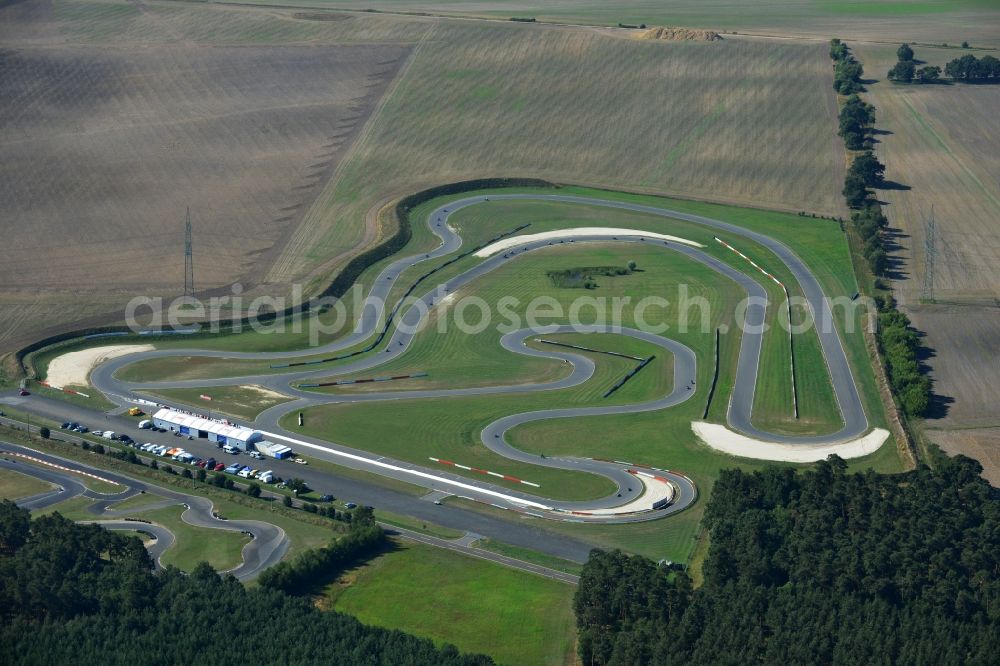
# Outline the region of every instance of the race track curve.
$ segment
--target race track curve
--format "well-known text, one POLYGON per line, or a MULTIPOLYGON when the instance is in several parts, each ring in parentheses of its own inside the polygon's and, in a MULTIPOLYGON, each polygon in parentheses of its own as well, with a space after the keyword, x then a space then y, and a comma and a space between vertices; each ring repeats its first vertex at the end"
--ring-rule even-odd
MULTIPOLYGON (((139 384, 120 381, 114 375, 117 370, 136 361, 165 356, 194 356, 283 361, 303 356, 303 351, 264 353, 177 349, 144 352, 112 359, 95 369, 90 378, 95 387, 120 405, 131 401, 133 389, 148 389, 259 384, 297 399, 263 412, 252 427, 282 432, 276 421, 280 414, 317 404, 415 398, 442 398, 463 395, 550 390, 578 384, 590 376, 585 356, 564 352, 530 350, 522 344, 528 336, 546 331, 519 331, 501 341, 508 350, 570 361, 574 372, 567 378, 546 384, 396 392, 358 396, 326 396, 289 387, 289 381, 343 375, 373 369, 407 352, 420 321, 441 298, 530 251, 562 243, 604 241, 645 244, 684 254, 739 284, 752 299, 746 313, 734 386, 727 415, 731 428, 754 438, 793 445, 812 445, 844 441, 863 434, 870 427, 842 343, 835 327, 816 327, 844 426, 833 434, 814 436, 782 435, 761 431, 751 421, 766 305, 766 292, 753 278, 697 248, 682 243, 643 237, 618 237, 613 233, 594 233, 563 240, 537 240, 494 255, 418 297, 415 305, 391 315, 400 325, 379 327, 386 299, 402 272, 417 264, 455 252, 462 246, 462 239, 446 222, 453 212, 491 200, 538 200, 622 209, 682 220, 753 240, 771 250, 785 264, 799 284, 818 321, 833 321, 831 309, 815 277, 791 249, 766 235, 711 218, 627 202, 554 194, 473 195, 441 206, 427 217, 428 228, 442 240, 436 250, 395 260, 376 279, 352 333, 342 339, 307 351, 309 355, 329 355, 329 359, 357 359, 333 368, 288 369, 281 373, 203 380, 151 382, 139 384), (362 353, 344 351, 374 337, 362 353)), ((627 465, 581 458, 539 458, 514 449, 503 439, 503 432, 519 423, 550 418, 664 409, 683 400, 681 378, 676 376, 672 394, 651 403, 575 410, 548 410, 508 416, 487 426, 482 434, 485 445, 501 455, 547 467, 581 470, 604 475, 614 481, 620 491, 600 500, 585 502, 558 502, 544 500, 546 507, 559 511, 581 511, 618 506, 629 502, 636 477, 627 465)), ((387 473, 383 457, 295 434, 296 440, 312 448, 353 455, 352 466, 400 478, 397 472, 387 473)), ((462 478, 460 494, 484 493, 486 501, 495 502, 502 496, 512 506, 538 505, 539 497, 462 478)), ((692 482, 681 474, 668 476, 679 492, 669 510, 635 515, 602 516, 601 521, 645 520, 686 508, 697 495, 692 482)), ((636 336, 672 352, 678 364, 694 377, 694 355, 683 344, 645 331, 615 331, 636 336), (690 353, 690 366, 683 358, 690 353)), ((449 474, 391 460, 398 468, 413 470, 448 485, 449 474)))
POLYGON ((11 459, 0 459, 0 467, 31 476, 58 486, 55 490, 18 500, 18 506, 31 510, 42 509, 77 496, 82 496, 96 501, 86 509, 96 517, 91 522, 109 529, 144 531, 157 538, 147 549, 157 567, 162 567, 159 559, 175 540, 174 535, 164 526, 140 520, 123 520, 154 509, 182 504, 187 507, 181 517, 183 521, 196 527, 241 532, 250 535, 251 540, 242 550, 242 564, 225 572, 242 581, 251 580, 266 568, 281 560, 290 545, 283 529, 269 523, 249 520, 224 520, 215 517, 211 500, 201 496, 189 495, 157 486, 151 486, 139 480, 5 442, 0 442, 0 454, 11 459), (111 495, 99 493, 89 489, 72 473, 65 469, 84 474, 94 474, 125 487, 124 491, 111 495), (123 511, 113 510, 114 504, 142 493, 149 492, 165 498, 162 502, 123 511), (27 464, 27 458, 33 459, 36 464, 27 464))

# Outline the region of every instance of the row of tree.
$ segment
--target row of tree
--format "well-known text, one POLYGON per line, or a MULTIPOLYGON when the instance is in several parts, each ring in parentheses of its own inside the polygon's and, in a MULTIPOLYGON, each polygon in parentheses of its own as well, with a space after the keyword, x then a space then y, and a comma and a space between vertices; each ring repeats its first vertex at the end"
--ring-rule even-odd
POLYGON ((878 205, 872 198, 872 193, 869 188, 880 187, 884 182, 884 167, 871 150, 865 150, 864 152, 854 157, 845 177, 845 184, 842 192, 850 208, 859 209, 878 205))
POLYGON ((833 456, 806 473, 773 467, 761 472, 724 471, 716 483, 704 517, 712 542, 703 568, 704 584, 692 591, 688 577, 639 557, 594 551, 584 568, 574 604, 579 632, 579 653, 583 664, 608 666, 728 664, 993 664, 1000 627, 1000 501, 980 475, 981 465, 961 456, 901 475, 847 474, 845 462, 833 456))
MULTIPOLYGON (((865 151, 855 155, 846 175, 842 193, 848 206, 853 209, 852 223, 861 240, 863 254, 875 276, 885 276, 889 266, 888 257, 885 247, 885 235, 888 222, 871 190, 884 184, 885 167, 871 150, 870 133, 875 123, 875 108, 854 94, 846 99, 840 113, 840 133, 848 149, 865 151)), ((911 417, 924 416, 931 402, 931 383, 923 373, 919 358, 920 345, 918 333, 910 326, 908 318, 896 309, 894 300, 889 296, 879 300, 879 326, 876 338, 886 360, 891 385, 904 412, 911 417)), ((907 44, 903 44, 896 53, 902 62, 907 61, 912 64, 913 52, 907 44)))
POLYGON ((863 73, 863 65, 856 60, 845 43, 838 38, 833 38, 830 45, 830 56, 835 61, 834 80, 833 88, 840 94, 848 95, 860 92, 864 89, 861 80, 863 73))
POLYGON ((888 224, 888 220, 877 206, 870 206, 862 210, 853 212, 851 217, 852 223, 862 243, 862 251, 874 274, 880 276, 884 275, 888 266, 888 258, 884 249, 883 236, 888 224))
POLYGON ((326 546, 301 552, 291 560, 281 562, 263 571, 258 579, 261 586, 282 591, 289 594, 299 594, 314 589, 318 581, 326 580, 351 564, 369 555, 385 545, 384 532, 375 522, 372 510, 366 507, 360 507, 356 511, 347 535, 337 537, 326 546))
POLYGON ((874 119, 874 107, 864 102, 858 94, 851 94, 845 101, 839 114, 839 134, 843 139, 848 149, 853 150, 861 150, 872 146, 870 134, 874 119))
POLYGON ((905 413, 911 416, 923 416, 930 405, 931 385, 929 378, 923 374, 918 354, 921 348, 920 335, 911 325, 909 318, 903 313, 894 308, 886 308, 878 314, 879 328, 878 340, 888 367, 889 379, 905 413))
POLYGON ((139 540, 92 525, 78 525, 57 514, 30 520, 28 512, 5 500, 0 503, 0 635, 4 664, 129 666, 133 664, 236 664, 277 663, 290 665, 328 663, 344 666, 384 666, 413 665, 480 666, 494 663, 487 656, 461 654, 452 646, 436 647, 433 642, 400 632, 365 626, 348 615, 317 610, 307 601, 264 586, 248 590, 233 577, 222 578, 204 562, 188 576, 173 568, 154 574, 151 560, 139 540))
POLYGON ((966 54, 949 62, 945 67, 945 73, 954 80, 977 81, 1000 80, 1000 60, 993 56, 988 55, 978 58, 970 54, 966 54))

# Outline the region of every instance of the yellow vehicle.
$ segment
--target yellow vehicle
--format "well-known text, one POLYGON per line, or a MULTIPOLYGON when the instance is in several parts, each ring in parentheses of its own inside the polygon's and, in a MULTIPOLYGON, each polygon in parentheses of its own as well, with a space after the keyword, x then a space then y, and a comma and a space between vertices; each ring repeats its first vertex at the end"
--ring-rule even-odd
POLYGON ((131 416, 143 416, 144 412, 140 409, 137 407, 133 407, 128 410, 128 414, 131 416))

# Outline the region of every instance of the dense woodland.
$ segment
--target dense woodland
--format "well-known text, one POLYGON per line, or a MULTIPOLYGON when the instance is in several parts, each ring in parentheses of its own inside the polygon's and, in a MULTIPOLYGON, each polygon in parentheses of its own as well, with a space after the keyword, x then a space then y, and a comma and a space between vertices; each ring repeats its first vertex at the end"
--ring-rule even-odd
POLYGON ((154 574, 151 560, 138 539, 110 532, 94 525, 78 525, 56 514, 30 521, 27 513, 5 499, 0 505, 0 643, 5 664, 93 664, 132 666, 136 664, 252 664, 256 663, 366 665, 491 665, 489 657, 461 655, 452 647, 436 648, 432 642, 400 632, 368 627, 343 614, 318 611, 305 601, 268 588, 247 589, 232 577, 223 578, 204 563, 188 576, 175 569, 154 574))
POLYGON ((759 663, 806 664, 995 664, 1000 643, 1000 501, 980 475, 980 464, 962 456, 903 475, 847 474, 843 460, 832 458, 806 473, 774 468, 754 473, 723 471, 706 509, 705 524, 711 535, 711 546, 704 567, 704 584, 693 592, 686 575, 619 552, 594 552, 584 570, 575 602, 583 664, 736 664, 759 663))

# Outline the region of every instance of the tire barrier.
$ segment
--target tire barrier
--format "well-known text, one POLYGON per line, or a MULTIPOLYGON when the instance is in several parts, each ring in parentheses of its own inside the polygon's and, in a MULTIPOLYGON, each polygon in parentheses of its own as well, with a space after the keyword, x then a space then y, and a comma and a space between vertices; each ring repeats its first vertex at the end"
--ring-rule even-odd
POLYGON ((299 384, 296 388, 313 388, 366 383, 391 381, 415 378, 421 378, 429 376, 427 372, 421 372, 405 375, 358 379, 334 381, 330 382, 299 384))
POLYGON ((707 419, 710 408, 715 391, 719 375, 719 370, 720 340, 721 332, 718 326, 715 332, 714 357, 714 362, 713 375, 709 390, 705 408, 703 414, 703 419, 707 419))
POLYGON ((600 350, 578 345, 574 345, 560 342, 542 339, 536 339, 537 342, 567 348, 619 357, 637 361, 644 361, 646 359, 612 351, 600 350))
POLYGON ((618 390, 633 377, 653 360, 655 359, 655 354, 645 359, 635 368, 620 380, 603 395, 603 398, 607 398, 618 390))

